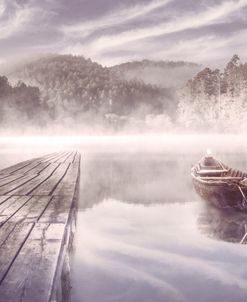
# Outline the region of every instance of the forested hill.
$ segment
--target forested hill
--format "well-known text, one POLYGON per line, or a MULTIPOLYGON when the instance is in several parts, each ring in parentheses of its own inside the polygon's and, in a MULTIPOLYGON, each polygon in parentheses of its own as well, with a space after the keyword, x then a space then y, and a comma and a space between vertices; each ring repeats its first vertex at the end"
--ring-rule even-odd
POLYGON ((55 116, 63 112, 74 118, 85 112, 92 112, 102 116, 106 114, 127 115, 136 112, 141 114, 152 113, 156 114, 165 111, 170 114, 174 113, 177 105, 170 90, 136 80, 127 80, 113 73, 111 69, 94 62, 81 56, 63 55, 51 55, 20 66, 8 74, 12 81, 22 81, 30 85, 39 87, 42 94, 42 98, 46 101, 50 109, 55 116))
POLYGON ((80 131, 85 125, 90 128, 97 124, 99 129, 131 130, 152 131, 177 131, 238 132, 247 130, 247 63, 242 63, 238 56, 234 55, 222 72, 218 69, 205 68, 196 73, 201 67, 193 63, 175 62, 154 62, 145 60, 140 62, 133 62, 111 67, 105 67, 81 56, 63 55, 51 55, 21 64, 9 71, 8 76, 12 86, 8 82, 6 77, 0 77, 0 102, 1 122, 6 121, 15 123, 24 120, 33 125, 43 125, 45 120, 51 126, 54 121, 68 127, 78 125, 80 131))
POLYGON ((189 81, 188 81, 186 86, 181 90, 178 111, 178 117, 180 124, 189 129, 199 129, 211 131, 219 131, 236 132, 245 131, 247 127, 247 63, 242 63, 238 55, 234 55, 230 61, 226 65, 223 71, 217 69, 205 68, 189 81))
POLYGON ((111 68, 112 72, 121 78, 127 80, 135 80, 142 81, 147 84, 150 84, 165 88, 174 89, 180 88, 184 86, 188 80, 189 80, 198 72, 202 69, 202 65, 200 65, 193 63, 180 61, 176 62, 170 61, 157 61, 143 60, 141 61, 137 61, 129 62, 114 66, 111 68))
POLYGON ((42 102, 39 89, 36 87, 31 87, 21 82, 20 82, 14 87, 9 84, 8 79, 4 76, 0 76, 0 125, 10 128, 19 128, 32 124, 36 125, 43 126, 46 120, 45 116, 46 114, 46 105, 42 102))

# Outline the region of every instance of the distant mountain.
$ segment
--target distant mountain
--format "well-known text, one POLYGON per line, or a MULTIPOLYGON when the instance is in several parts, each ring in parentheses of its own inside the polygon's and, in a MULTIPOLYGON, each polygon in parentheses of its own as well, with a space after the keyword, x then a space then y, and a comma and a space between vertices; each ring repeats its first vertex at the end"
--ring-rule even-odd
POLYGON ((129 115, 135 112, 142 115, 149 113, 155 114, 160 113, 165 111, 169 114, 174 113, 177 105, 170 90, 150 83, 145 83, 136 79, 126 79, 117 76, 113 73, 111 68, 104 67, 81 56, 63 55, 50 55, 19 66, 7 74, 11 80, 16 82, 20 80, 30 85, 39 87, 43 97, 54 117, 58 116, 61 112, 74 118, 80 118, 81 113, 89 112, 103 116, 107 114, 129 115))
POLYGON ((207 129, 211 131, 214 127, 228 131, 236 132, 247 127, 246 117, 247 115, 247 63, 243 64, 238 56, 239 55, 234 55, 231 60, 227 63, 225 68, 222 72, 218 69, 213 70, 209 68, 206 68, 199 72, 197 75, 187 82, 186 86, 181 90, 179 104, 178 108, 180 121, 181 122, 189 127, 195 128, 197 127, 207 129))
POLYGON ((198 72, 202 69, 202 65, 200 65, 193 63, 180 61, 176 62, 168 61, 156 61, 145 60, 139 61, 129 62, 114 66, 111 68, 112 72, 120 78, 128 81, 133 80, 141 81, 146 84, 156 85, 157 86, 170 89, 172 88, 175 89, 183 87, 189 79, 190 79, 198 72))

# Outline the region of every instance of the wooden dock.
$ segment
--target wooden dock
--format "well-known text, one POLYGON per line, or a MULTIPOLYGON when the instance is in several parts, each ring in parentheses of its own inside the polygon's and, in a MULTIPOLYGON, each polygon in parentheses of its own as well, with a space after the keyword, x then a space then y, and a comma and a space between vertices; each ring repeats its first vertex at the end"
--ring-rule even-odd
POLYGON ((60 152, 23 162, 0 171, 0 302, 34 302, 65 301, 68 295, 69 287, 68 251, 70 247, 74 231, 79 187, 80 167, 80 154, 76 152, 60 152))

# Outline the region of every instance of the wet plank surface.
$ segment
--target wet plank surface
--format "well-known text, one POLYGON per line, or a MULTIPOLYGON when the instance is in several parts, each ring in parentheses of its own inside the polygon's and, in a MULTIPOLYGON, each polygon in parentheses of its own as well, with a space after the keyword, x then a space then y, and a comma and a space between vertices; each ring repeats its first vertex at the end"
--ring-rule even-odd
POLYGON ((50 154, 43 157, 26 161, 0 171, 0 301, 21 301, 25 302, 36 301, 45 302, 51 301, 54 290, 54 282, 57 278, 56 274, 64 247, 64 243, 69 221, 79 184, 80 168, 80 156, 78 152, 67 151, 50 154))

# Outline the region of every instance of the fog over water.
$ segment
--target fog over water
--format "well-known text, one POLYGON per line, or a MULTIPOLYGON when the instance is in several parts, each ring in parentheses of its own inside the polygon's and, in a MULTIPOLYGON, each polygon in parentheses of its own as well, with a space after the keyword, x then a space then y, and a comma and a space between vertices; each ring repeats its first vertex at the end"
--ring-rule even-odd
POLYGON ((64 149, 76 149, 82 153, 80 198, 74 249, 71 256, 72 302, 117 301, 121 302, 198 301, 246 301, 247 289, 247 261, 246 246, 238 243, 244 234, 244 228, 247 221, 245 215, 239 213, 223 212, 208 206, 194 193, 190 176, 190 167, 203 156, 207 148, 211 149, 217 158, 229 165, 247 171, 246 144, 241 136, 192 136, 94 137, 31 137, 14 139, 0 138, 1 168, 29 158, 64 149))

